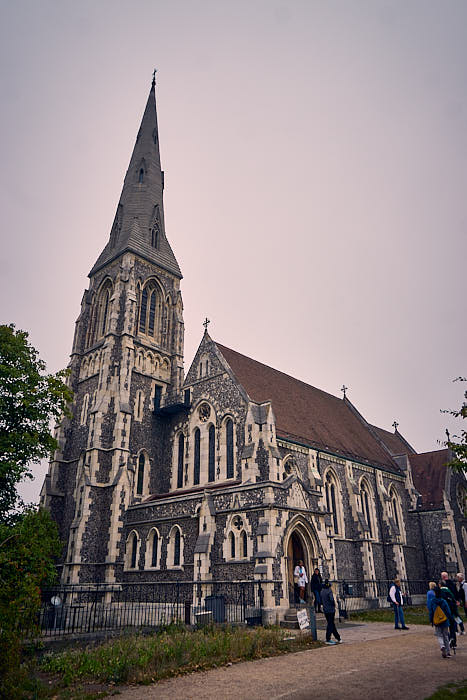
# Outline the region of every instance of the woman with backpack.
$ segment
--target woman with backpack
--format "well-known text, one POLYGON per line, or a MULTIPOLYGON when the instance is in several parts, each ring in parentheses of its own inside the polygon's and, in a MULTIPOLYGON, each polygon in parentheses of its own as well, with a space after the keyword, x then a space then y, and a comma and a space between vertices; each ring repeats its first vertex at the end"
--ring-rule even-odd
POLYGON ((447 602, 443 599, 439 585, 434 590, 434 596, 430 596, 427 602, 430 622, 434 627, 434 631, 438 641, 443 659, 451 657, 450 650, 450 640, 449 627, 452 616, 447 602))

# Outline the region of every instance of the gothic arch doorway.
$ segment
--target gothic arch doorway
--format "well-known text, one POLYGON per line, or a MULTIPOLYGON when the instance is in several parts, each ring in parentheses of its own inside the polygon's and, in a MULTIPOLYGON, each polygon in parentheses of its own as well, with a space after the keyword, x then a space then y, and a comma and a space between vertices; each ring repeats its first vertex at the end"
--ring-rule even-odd
MULTIPOLYGON (((301 520, 292 525, 285 539, 285 579, 287 583, 288 599, 290 605, 296 605, 298 601, 298 592, 297 587, 294 583, 294 570, 299 561, 302 560, 306 569, 309 581, 314 570, 318 565, 318 549, 317 542, 311 527, 308 523, 301 520)), ((307 586, 307 591, 309 591, 309 586, 307 586)))

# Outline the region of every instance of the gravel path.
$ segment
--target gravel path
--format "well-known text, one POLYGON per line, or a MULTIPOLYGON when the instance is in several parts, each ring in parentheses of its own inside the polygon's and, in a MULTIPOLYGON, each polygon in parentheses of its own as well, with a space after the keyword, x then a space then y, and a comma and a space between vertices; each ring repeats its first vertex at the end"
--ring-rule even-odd
POLYGON ((409 632, 396 631, 387 623, 368 623, 341 630, 344 644, 250 662, 246 662, 159 682, 153 686, 120 688, 119 700, 183 700, 187 699, 206 700, 210 699, 261 700, 306 700, 313 698, 321 700, 390 700, 423 700, 444 683, 467 679, 467 637, 459 637, 457 656, 450 659, 442 659, 432 628, 427 626, 412 626, 409 632))

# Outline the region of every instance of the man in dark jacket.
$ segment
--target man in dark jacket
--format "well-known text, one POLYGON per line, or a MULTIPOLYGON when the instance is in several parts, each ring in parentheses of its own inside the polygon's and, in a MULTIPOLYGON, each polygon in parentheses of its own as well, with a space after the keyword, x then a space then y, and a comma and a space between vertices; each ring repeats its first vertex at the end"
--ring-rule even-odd
POLYGON ((327 621, 326 638, 326 644, 331 645, 337 644, 330 638, 333 634, 338 643, 341 643, 341 638, 336 628, 334 619, 335 615, 335 603, 333 593, 328 579, 326 579, 321 592, 321 601, 324 613, 327 621))
POLYGON ((446 601, 450 611, 449 626, 450 646, 453 648, 457 646, 457 640, 456 635, 457 625, 455 619, 457 612, 457 603, 453 595, 451 590, 445 585, 446 581, 441 580, 439 586, 440 588, 441 598, 446 601))

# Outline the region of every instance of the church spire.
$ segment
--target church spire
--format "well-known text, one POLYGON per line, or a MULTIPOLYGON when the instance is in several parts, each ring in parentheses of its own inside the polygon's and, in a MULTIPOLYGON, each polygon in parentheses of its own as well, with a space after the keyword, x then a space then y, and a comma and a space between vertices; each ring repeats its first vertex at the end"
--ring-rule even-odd
POLYGON ((130 251, 182 278, 180 269, 165 234, 163 203, 164 174, 161 170, 155 92, 155 72, 154 70, 150 91, 123 186, 109 241, 91 271, 90 276, 126 251, 130 251))

